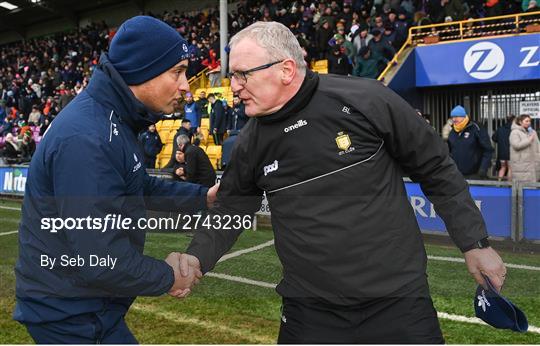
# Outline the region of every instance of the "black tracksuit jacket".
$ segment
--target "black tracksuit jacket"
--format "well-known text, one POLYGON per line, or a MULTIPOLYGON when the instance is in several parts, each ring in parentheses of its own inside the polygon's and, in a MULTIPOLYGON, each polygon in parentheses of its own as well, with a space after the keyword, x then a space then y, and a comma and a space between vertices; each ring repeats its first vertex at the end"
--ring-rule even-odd
MULTIPOLYGON (((283 278, 277 288, 278 293, 287 297, 320 297, 331 303, 343 305, 391 295, 416 280, 425 280, 427 259, 416 218, 408 200, 402 177, 406 175, 418 182, 444 221, 454 242, 463 248, 487 236, 483 218, 472 200, 466 183, 449 156, 447 147, 437 133, 402 98, 375 80, 328 75, 320 76, 308 71, 300 90, 283 108, 274 114, 251 119, 240 133, 223 176, 214 214, 253 214, 260 206, 261 194, 265 191, 269 201, 277 253, 283 266, 283 278)), ((234 243, 240 232, 225 230, 210 230, 197 232, 187 252, 199 258, 204 272, 210 271, 218 260, 234 243)))

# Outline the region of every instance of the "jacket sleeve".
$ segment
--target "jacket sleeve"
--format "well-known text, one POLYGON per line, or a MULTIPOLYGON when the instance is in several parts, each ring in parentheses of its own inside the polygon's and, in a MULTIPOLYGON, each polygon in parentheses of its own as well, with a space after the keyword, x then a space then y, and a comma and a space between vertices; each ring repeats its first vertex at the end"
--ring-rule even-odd
POLYGON ((454 163, 449 157, 448 148, 433 128, 417 115, 413 108, 404 100, 388 88, 376 81, 369 81, 366 87, 370 89, 368 97, 359 97, 351 90, 349 99, 357 110, 365 109, 364 114, 385 142, 386 150, 401 166, 414 182, 418 182, 421 186, 423 192, 434 205, 436 211, 443 220, 451 237, 459 248, 463 248, 487 236, 487 232, 484 221, 469 192, 468 185, 454 163))
POLYGON ((480 128, 478 135, 478 142, 481 147, 482 153, 482 157, 480 167, 480 171, 485 173, 488 169, 491 164, 491 160, 493 151, 494 151, 490 141, 489 136, 484 128, 480 128))
POLYGON ((516 131, 512 131, 509 138, 510 144, 514 150, 519 151, 523 150, 527 148, 531 145, 531 142, 522 136, 516 131))
MULTIPOLYGON (((74 136, 65 140, 49 161, 49 171, 53 180, 53 185, 58 216, 64 220, 71 218, 85 218, 89 217, 100 220, 104 223, 107 215, 121 214, 124 206, 130 203, 129 196, 125 196, 125 184, 124 177, 113 155, 122 155, 111 152, 96 139, 89 136, 74 136)), ((104 232, 100 229, 93 229, 85 223, 83 229, 65 230, 57 236, 65 236, 71 256, 79 255, 87 259, 93 254, 102 257, 110 256, 117 259, 114 269, 104 267, 84 265, 78 268, 73 277, 82 285, 107 291, 116 296, 159 295, 168 291, 173 284, 174 276, 171 268, 166 262, 141 254, 132 243, 127 232, 141 232, 137 229, 129 230, 111 229, 111 223, 108 230, 104 232)))
MULTIPOLYGON (((216 206, 209 211, 211 215, 246 217, 251 217, 260 208, 263 192, 255 185, 253 170, 249 158, 253 156, 249 149, 247 131, 242 131, 235 142, 231 156, 231 161, 227 166, 221 180, 216 206)), ((230 230, 220 229, 203 229, 196 232, 192 241, 187 250, 188 253, 198 258, 204 273, 212 270, 217 262, 233 245, 243 229, 232 226, 230 230)))
POLYGON ((144 191, 146 207, 151 210, 170 211, 181 211, 185 213, 193 213, 207 209, 206 203, 206 199, 208 188, 201 185, 162 179, 150 176, 145 173, 144 184, 144 191))

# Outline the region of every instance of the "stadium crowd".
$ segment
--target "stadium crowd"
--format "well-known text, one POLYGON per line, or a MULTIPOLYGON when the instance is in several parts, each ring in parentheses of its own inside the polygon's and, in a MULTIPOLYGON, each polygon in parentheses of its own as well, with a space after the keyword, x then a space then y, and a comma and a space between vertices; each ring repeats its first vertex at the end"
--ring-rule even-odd
MULTIPOLYGON (((328 73, 376 78, 406 40, 409 27, 464 19, 540 10, 535 0, 364 0, 318 1, 309 0, 289 1, 276 0, 258 1, 244 0, 239 2, 237 8, 229 13, 229 35, 232 35, 256 21, 278 21, 290 28, 300 42, 308 62, 319 59, 328 59, 328 73)), ((0 46, 0 150, 6 163, 20 163, 29 162, 35 147, 54 118, 73 98, 85 88, 102 52, 106 49, 115 32, 104 21, 67 33, 59 33, 46 37, 8 44, 0 46)), ((187 14, 177 10, 169 11, 160 14, 146 13, 164 20, 180 33, 191 43, 189 47, 190 57, 188 76, 194 76, 207 67, 212 86, 220 86, 219 13, 216 7, 196 13, 187 14)), ((225 108, 218 125, 210 127, 216 143, 222 143, 224 132, 239 129, 230 127, 235 108, 223 104, 225 108)), ((204 104, 198 104, 200 116, 205 117, 223 111, 215 109, 216 101, 208 108, 204 99, 204 104)), ((186 104, 182 103, 174 115, 185 117, 186 104)), ((190 119, 195 130, 200 120, 190 119)))

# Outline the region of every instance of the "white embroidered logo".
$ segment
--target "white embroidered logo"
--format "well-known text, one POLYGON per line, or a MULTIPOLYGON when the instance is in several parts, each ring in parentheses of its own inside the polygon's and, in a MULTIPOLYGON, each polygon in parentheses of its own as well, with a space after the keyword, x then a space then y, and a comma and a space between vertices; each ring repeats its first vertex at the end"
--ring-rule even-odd
POLYGON ((141 168, 142 164, 142 162, 139 162, 139 161, 135 153, 133 153, 133 157, 136 163, 134 167, 133 168, 132 172, 135 172, 141 168))
POLYGON ((351 114, 350 112, 350 108, 346 106, 343 106, 342 112, 343 112, 350 115, 351 114))
POLYGON ((301 120, 303 119, 299 120, 293 125, 289 126, 285 128, 284 127, 284 132, 286 133, 307 125, 309 123, 305 120, 301 120))
POLYGON ((113 122, 112 123, 112 118, 114 111, 111 111, 109 118, 110 122, 110 131, 109 142, 113 141, 112 140, 112 135, 118 136, 119 134, 118 130, 117 129, 117 124, 113 122))
POLYGON ((269 173, 274 172, 278 170, 278 162, 276 159, 272 164, 265 166, 264 167, 264 174, 266 177, 269 173))
POLYGON ((485 291, 483 289, 482 291, 482 295, 478 295, 477 297, 478 301, 478 306, 481 307, 484 312, 486 312, 486 306, 490 307, 490 304, 485 295, 485 291))

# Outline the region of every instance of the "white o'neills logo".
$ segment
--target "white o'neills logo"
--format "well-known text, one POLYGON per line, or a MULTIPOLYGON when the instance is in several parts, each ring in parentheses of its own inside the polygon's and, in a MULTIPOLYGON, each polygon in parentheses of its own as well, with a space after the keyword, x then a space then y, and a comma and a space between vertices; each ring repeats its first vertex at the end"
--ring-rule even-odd
POLYGON ((465 54, 463 62, 466 71, 472 78, 483 80, 491 79, 500 73, 505 63, 505 58, 504 53, 500 47, 494 43, 490 42, 480 42, 470 47, 465 54))
POLYGON ((286 133, 299 128, 308 124, 306 120, 301 120, 303 119, 299 120, 294 124, 285 128, 284 127, 284 132, 286 133))
POLYGON ((278 170, 278 161, 276 160, 271 164, 266 166, 264 166, 263 171, 264 169, 264 174, 266 177, 269 173, 274 172, 278 170))

